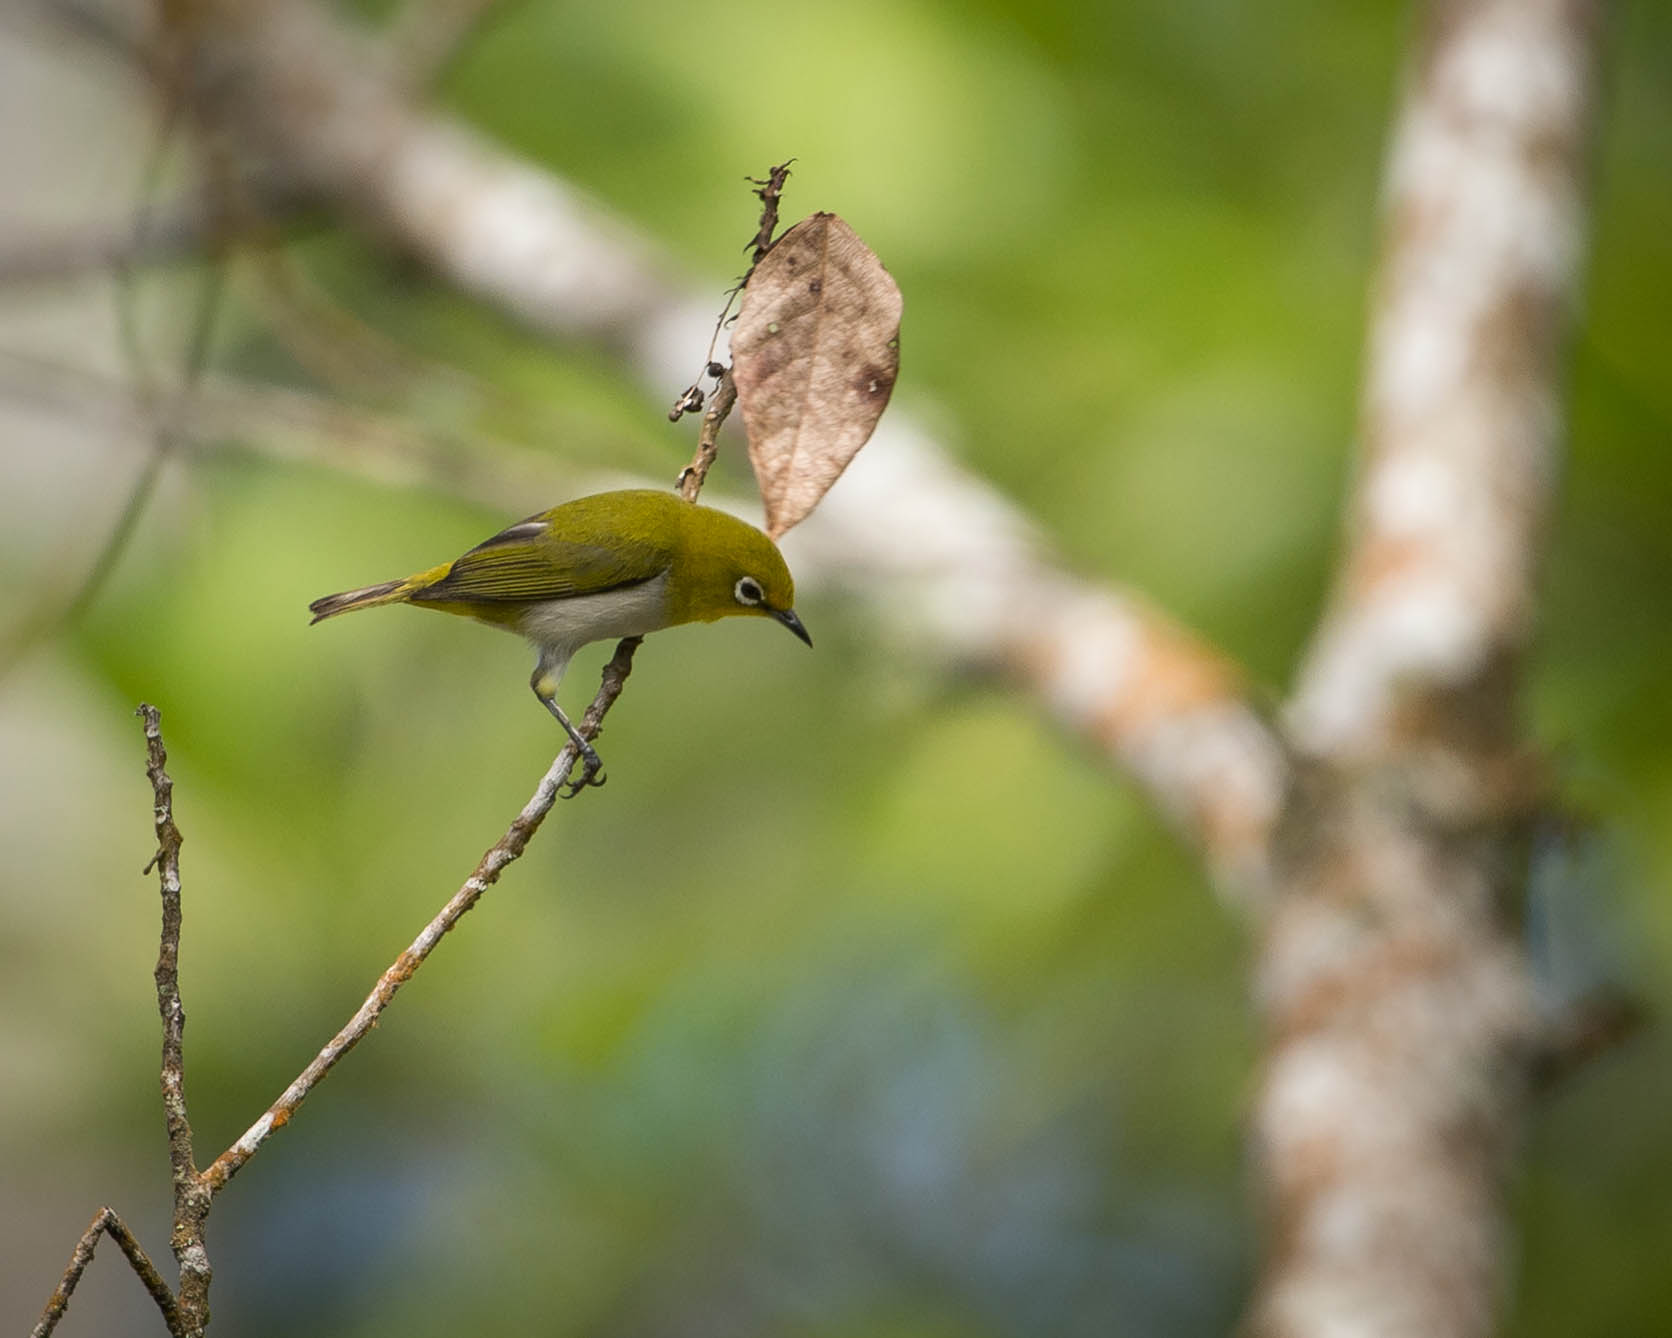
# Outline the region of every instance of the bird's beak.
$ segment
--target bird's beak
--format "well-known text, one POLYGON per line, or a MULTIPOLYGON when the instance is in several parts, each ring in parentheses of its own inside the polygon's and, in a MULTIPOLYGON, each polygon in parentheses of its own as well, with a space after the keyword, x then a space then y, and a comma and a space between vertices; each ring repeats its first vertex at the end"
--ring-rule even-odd
POLYGON ((813 642, 807 630, 793 610, 766 609, 767 614, 783 625, 801 640, 811 648, 813 642))

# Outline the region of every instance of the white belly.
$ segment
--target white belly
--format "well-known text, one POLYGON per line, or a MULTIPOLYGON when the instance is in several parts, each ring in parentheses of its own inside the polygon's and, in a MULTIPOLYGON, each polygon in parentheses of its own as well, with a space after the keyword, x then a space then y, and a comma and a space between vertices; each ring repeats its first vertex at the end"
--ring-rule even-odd
POLYGON ((532 606, 519 622, 519 631, 541 650, 541 663, 558 677, 577 648, 594 641, 646 634, 668 626, 667 577, 665 573, 641 584, 598 594, 559 599, 532 606))

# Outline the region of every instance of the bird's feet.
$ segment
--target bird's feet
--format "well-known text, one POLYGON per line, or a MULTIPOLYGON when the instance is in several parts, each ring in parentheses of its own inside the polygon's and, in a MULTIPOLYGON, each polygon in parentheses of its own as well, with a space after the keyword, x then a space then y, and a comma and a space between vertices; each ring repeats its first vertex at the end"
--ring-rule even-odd
POLYGON ((586 788, 605 785, 607 779, 600 756, 589 744, 581 741, 579 762, 581 769, 578 779, 573 770, 559 793, 562 798, 572 798, 586 788))

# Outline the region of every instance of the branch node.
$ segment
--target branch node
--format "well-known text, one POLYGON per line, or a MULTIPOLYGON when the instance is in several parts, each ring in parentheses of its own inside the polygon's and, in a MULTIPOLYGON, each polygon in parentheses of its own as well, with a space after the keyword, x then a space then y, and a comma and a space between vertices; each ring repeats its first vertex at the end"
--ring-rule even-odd
POLYGON ((187 1330, 176 1299, 137 1239, 114 1210, 106 1206, 100 1208, 75 1246, 69 1263, 31 1333, 31 1338, 48 1338, 64 1315, 72 1295, 92 1259, 100 1236, 107 1233, 112 1237, 156 1304, 170 1334, 182 1338, 187 1330))

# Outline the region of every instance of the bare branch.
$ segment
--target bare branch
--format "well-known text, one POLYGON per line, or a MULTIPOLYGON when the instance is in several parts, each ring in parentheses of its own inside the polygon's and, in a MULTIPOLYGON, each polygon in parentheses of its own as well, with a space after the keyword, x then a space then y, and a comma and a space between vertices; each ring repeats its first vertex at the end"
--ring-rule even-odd
POLYGON ((753 272, 774 244, 774 235, 778 222, 778 209, 794 158, 770 168, 765 179, 748 179, 757 188, 755 193, 762 203, 762 213, 757 233, 745 247, 751 251, 750 271, 744 275, 741 286, 746 286, 753 272))
MULTIPOLYGON (((573 742, 566 743, 528 801, 502 837, 491 846, 456 893, 383 974, 356 1013, 254 1124, 204 1170, 200 1181, 210 1195, 219 1192, 276 1131, 288 1124, 317 1084, 367 1035, 389 1003, 449 932, 522 852, 553 806, 579 755, 573 742)), ((604 670, 601 687, 577 728, 589 741, 601 731, 602 720, 621 693, 641 638, 624 638, 604 670)))
MULTIPOLYGON (((715 393, 721 393, 720 378, 727 377, 728 369, 714 360, 716 346, 737 298, 747 285, 761 259, 770 248, 778 217, 778 208, 784 187, 790 174, 792 159, 769 169, 767 179, 746 179, 758 188, 754 193, 763 205, 755 237, 744 248, 754 248, 749 269, 726 294, 726 300, 715 322, 704 358, 705 368, 698 378, 681 393, 668 413, 670 422, 678 422, 684 414, 701 410, 704 400, 699 386, 704 375, 714 377, 717 382, 715 393)), ((727 378, 726 394, 735 398, 736 388, 727 378)), ((714 448, 711 442, 708 451, 708 462, 712 463, 714 448)), ((730 408, 730 404, 720 416, 722 420, 730 408)))
POLYGON ((726 369, 721 374, 704 411, 697 448, 692 460, 680 473, 677 485, 682 496, 691 502, 695 500, 717 455, 719 430, 736 402, 736 389, 730 369, 726 369))
POLYGON ((31 1338, 48 1338, 64 1315, 72 1295, 91 1261, 100 1236, 107 1233, 114 1239, 157 1306, 171 1335, 181 1338, 185 1332, 177 1304, 168 1286, 132 1233, 111 1208, 103 1207, 96 1214, 78 1242, 60 1282, 47 1303, 40 1319, 31 1331, 31 1338))
POLYGON ((180 868, 181 834, 173 819, 173 784, 165 769, 167 756, 160 732, 160 717, 156 707, 142 703, 136 712, 143 720, 147 751, 147 774, 153 788, 157 850, 145 871, 157 870, 162 904, 162 921, 158 962, 154 974, 163 1031, 161 1085, 169 1150, 174 1203, 171 1245, 180 1269, 179 1317, 185 1333, 201 1332, 208 1322, 208 1296, 212 1273, 203 1236, 211 1198, 198 1179, 184 1085, 184 1010, 179 990, 178 969, 182 918, 180 868))

